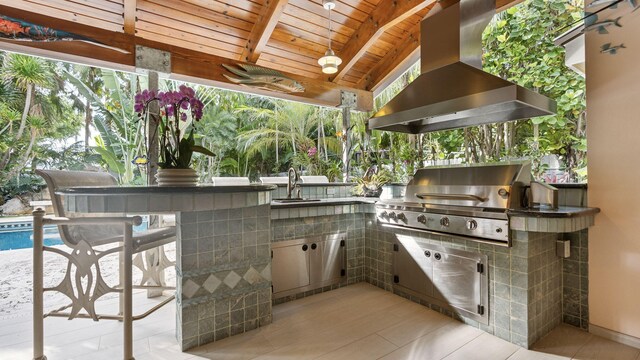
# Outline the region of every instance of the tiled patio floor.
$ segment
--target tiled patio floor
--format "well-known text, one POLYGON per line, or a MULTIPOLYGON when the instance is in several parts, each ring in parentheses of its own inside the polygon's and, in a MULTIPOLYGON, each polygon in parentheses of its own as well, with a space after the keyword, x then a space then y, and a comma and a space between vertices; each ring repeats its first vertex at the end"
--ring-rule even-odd
MULTIPOLYGON (((635 360, 639 358, 640 350, 616 343, 564 325, 557 328, 534 346, 535 350, 526 350, 370 285, 362 283, 333 291, 275 306, 273 324, 256 330, 182 353, 179 349, 174 337, 174 317, 175 307, 172 303, 146 319, 136 322, 134 330, 136 359, 314 359, 467 359, 512 360, 535 359, 598 359, 635 360)), ((60 318, 45 319, 45 352, 49 359, 89 359, 93 360, 121 358, 121 324, 115 321, 103 321, 96 323, 89 320, 68 321, 60 318)), ((31 359, 31 325, 29 316, 0 321, 0 359, 31 359)), ((136 308, 145 308, 159 299, 146 299, 142 291, 135 296, 136 308)), ((116 307, 116 300, 109 300, 105 307, 116 307)))

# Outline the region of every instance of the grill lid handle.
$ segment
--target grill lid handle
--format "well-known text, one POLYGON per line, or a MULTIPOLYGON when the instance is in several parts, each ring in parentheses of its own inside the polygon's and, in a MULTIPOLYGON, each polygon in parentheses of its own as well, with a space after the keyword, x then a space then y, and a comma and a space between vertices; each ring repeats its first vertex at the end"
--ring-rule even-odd
POLYGON ((429 193, 416 193, 415 196, 421 199, 425 199, 430 198, 434 199, 453 200, 469 200, 479 202, 484 202, 488 199, 476 195, 470 194, 451 194, 429 193))

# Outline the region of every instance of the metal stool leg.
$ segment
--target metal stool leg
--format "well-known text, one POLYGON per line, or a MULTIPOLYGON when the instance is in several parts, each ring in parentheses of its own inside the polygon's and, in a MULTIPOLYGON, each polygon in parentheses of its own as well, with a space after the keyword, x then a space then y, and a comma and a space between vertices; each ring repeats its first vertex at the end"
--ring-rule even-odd
POLYGON ((123 258, 124 267, 122 270, 124 274, 123 294, 124 302, 123 312, 124 340, 124 360, 130 360, 134 359, 133 354, 133 338, 132 323, 133 319, 132 312, 132 291, 133 287, 132 278, 132 262, 133 258, 132 239, 132 224, 126 224, 124 228, 124 251, 123 258))
POLYGON ((43 330, 44 313, 43 302, 43 218, 45 214, 44 210, 39 208, 32 213, 34 218, 33 223, 34 238, 33 242, 33 360, 46 360, 43 348, 44 337, 43 330))
POLYGON ((119 287, 124 290, 118 294, 118 298, 119 296, 119 308, 118 315, 122 316, 123 315, 124 307, 124 295, 123 297, 124 291, 125 278, 124 271, 125 266, 124 259, 124 250, 118 253, 118 257, 119 265, 118 269, 119 273, 119 287))

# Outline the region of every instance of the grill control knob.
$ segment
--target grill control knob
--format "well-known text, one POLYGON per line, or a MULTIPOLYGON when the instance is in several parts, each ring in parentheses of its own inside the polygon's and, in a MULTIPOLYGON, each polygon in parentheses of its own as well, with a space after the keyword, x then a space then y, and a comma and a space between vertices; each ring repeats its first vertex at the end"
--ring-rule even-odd
POLYGON ((390 212, 389 214, 389 218, 394 219, 392 220, 397 221, 396 213, 394 212, 390 212))
POLYGON ((450 221, 448 217, 442 217, 440 220, 440 222, 441 226, 445 227, 449 227, 450 223, 450 221))
POLYGON ((427 221, 427 219, 425 215, 419 215, 417 218, 417 220, 418 222, 426 225, 427 221))
POLYGON ((502 197, 505 197, 509 195, 509 192, 504 188, 500 188, 498 191, 498 195, 502 197))
POLYGON ((471 219, 466 222, 466 228, 469 230, 473 230, 477 229, 478 225, 476 221, 476 220, 471 219))
POLYGON ((384 219, 389 217, 387 212, 386 211, 382 211, 380 214, 380 218, 384 219))
POLYGON ((398 220, 402 221, 406 223, 407 222, 407 218, 406 217, 403 213, 399 213, 397 216, 398 220))

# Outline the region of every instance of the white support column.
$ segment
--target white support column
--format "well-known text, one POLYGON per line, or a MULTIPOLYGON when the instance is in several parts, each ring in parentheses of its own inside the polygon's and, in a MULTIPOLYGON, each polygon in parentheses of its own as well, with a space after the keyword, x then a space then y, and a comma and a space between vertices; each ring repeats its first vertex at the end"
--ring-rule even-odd
MULTIPOLYGON (((159 88, 159 79, 162 74, 165 77, 171 74, 171 54, 168 52, 137 45, 136 48, 136 68, 138 72, 145 73, 148 77, 148 90, 158 92, 159 88)), ((157 172, 159 156, 158 139, 158 126, 160 110, 157 102, 151 102, 149 105, 149 111, 150 117, 147 126, 147 131, 146 135, 147 141, 147 184, 152 185, 156 184, 156 180, 155 176, 157 172)), ((160 264, 159 262, 162 257, 157 255, 164 252, 163 246, 161 248, 148 250, 152 253, 145 253, 144 259, 154 261, 154 263, 146 263, 147 268, 158 268, 160 264)), ((148 228, 157 228, 159 225, 159 216, 150 214, 148 228)), ((156 289, 148 289, 146 297, 151 298, 161 296, 164 291, 156 289)), ((162 283, 151 285, 165 286, 164 270, 158 270, 161 272, 158 278, 162 283)))
POLYGON ((341 91, 341 102, 339 106, 342 110, 342 123, 343 145, 342 153, 343 169, 343 182, 349 182, 350 157, 351 153, 351 142, 349 133, 351 126, 351 111, 355 106, 357 102, 357 95, 358 94, 346 91, 341 91))
MULTIPOLYGON (((150 119, 147 125, 147 132, 146 136, 147 140, 147 184, 152 185, 156 184, 155 176, 157 172, 158 166, 157 164, 159 156, 158 151, 158 129, 159 107, 158 103, 154 101, 149 104, 150 119)), ((148 90, 157 92, 159 87, 159 74, 154 71, 148 71, 148 90)))
MULTIPOLYGON (((158 167, 157 163, 159 158, 158 139, 158 121, 160 109, 157 102, 153 102, 149 104, 150 116, 150 120, 147 126, 147 147, 148 151, 147 176, 147 183, 154 186, 157 182, 155 177, 158 167)), ((147 260, 147 267, 158 267, 160 259, 159 254, 164 252, 163 246, 158 249, 151 249, 145 252, 144 260, 147 260), (156 261, 154 264, 148 263, 148 261, 156 261), (147 253, 152 251, 152 254, 147 253)), ((159 88, 159 73, 154 71, 148 71, 148 90, 158 92, 159 88)), ((150 215, 149 220, 148 227, 153 228, 158 228, 160 219, 158 215, 150 215)), ((162 296, 164 290, 152 289, 147 289, 147 297, 150 298, 162 296)), ((160 270, 159 278, 161 283, 152 285, 164 286, 165 282, 164 271, 160 270)))
POLYGON ((349 131, 350 127, 351 119, 351 109, 345 106, 342 110, 342 133, 344 138, 343 145, 342 153, 343 169, 343 182, 349 182, 350 156, 351 144, 349 131))

